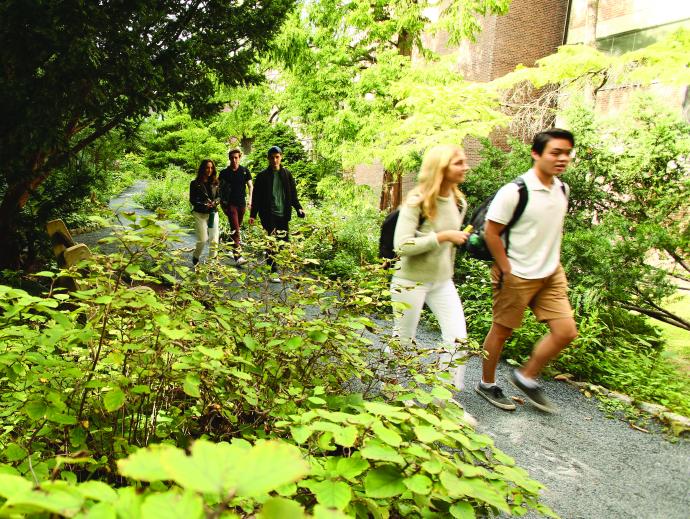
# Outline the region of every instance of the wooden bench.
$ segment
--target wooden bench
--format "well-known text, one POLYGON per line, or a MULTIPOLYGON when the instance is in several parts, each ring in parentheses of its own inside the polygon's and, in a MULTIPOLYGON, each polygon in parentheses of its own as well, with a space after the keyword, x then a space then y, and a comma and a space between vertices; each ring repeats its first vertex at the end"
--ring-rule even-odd
POLYGON ((79 243, 75 243, 69 231, 64 223, 61 219, 55 219, 47 222, 46 226, 47 232, 52 242, 53 250, 58 262, 59 266, 68 268, 78 263, 78 262, 91 256, 91 252, 86 244, 79 243))
MULTIPOLYGON (((91 252, 87 245, 75 242, 65 224, 61 219, 47 221, 46 228, 52 244, 54 253, 58 263, 61 268, 67 268, 71 267, 84 259, 91 257, 91 252)), ((56 287, 62 287, 70 291, 75 291, 79 289, 76 279, 70 276, 59 276, 56 281, 56 287)))

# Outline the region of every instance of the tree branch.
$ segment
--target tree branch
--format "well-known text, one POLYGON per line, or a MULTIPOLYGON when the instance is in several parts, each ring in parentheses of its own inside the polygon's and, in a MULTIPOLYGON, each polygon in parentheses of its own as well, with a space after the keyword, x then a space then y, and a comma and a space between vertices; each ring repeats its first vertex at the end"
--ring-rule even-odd
POLYGON ((681 257, 673 250, 671 250, 667 248, 665 248, 666 252, 682 267, 687 271, 690 272, 690 265, 681 257))
POLYGON ((646 315, 660 321, 673 326, 690 331, 690 322, 687 321, 665 310, 659 311, 649 309, 626 303, 618 303, 621 307, 628 310, 635 311, 641 314, 646 315))

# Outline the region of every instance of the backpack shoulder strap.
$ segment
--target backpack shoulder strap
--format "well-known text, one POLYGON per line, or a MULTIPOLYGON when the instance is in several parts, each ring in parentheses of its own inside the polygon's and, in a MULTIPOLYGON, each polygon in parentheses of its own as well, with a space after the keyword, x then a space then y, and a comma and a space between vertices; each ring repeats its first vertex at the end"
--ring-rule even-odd
POLYGON ((523 177, 518 177, 513 181, 518 187, 518 191, 519 199, 512 216, 511 219, 505 227, 503 232, 505 237, 505 249, 507 255, 510 243, 510 228, 517 222, 524 212, 528 201, 528 192, 526 184, 523 177))
POLYGON ((561 189, 566 199, 569 199, 569 192, 570 190, 568 185, 564 182, 559 179, 561 189))
POLYGON ((528 192, 526 184, 522 177, 519 177, 511 183, 515 183, 518 187, 518 191, 519 199, 512 216, 511 219, 506 226, 508 229, 514 225, 517 222, 524 212, 528 201, 528 192))

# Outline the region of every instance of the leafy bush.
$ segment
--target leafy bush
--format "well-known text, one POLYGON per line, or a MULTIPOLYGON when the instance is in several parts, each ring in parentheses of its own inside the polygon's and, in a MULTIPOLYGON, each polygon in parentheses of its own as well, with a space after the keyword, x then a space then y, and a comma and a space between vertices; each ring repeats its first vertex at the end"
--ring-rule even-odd
POLYGON ((141 204, 144 208, 162 215, 183 225, 189 226, 193 224, 193 219, 191 215, 191 206, 189 202, 189 185, 193 177, 187 174, 177 166, 168 166, 158 178, 150 179, 143 193, 135 195, 134 201, 141 204))
POLYGON ((148 118, 142 127, 141 134, 146 165, 153 171, 164 171, 171 165, 178 166, 186 171, 195 173, 202 159, 212 159, 220 169, 227 162, 227 145, 218 139, 212 132, 207 121, 194 119, 188 112, 178 109, 172 109, 160 114, 155 114, 148 118))
POLYGON ((245 164, 255 175, 267 167, 267 151, 273 146, 279 146, 283 151, 283 157, 282 164, 290 170, 296 182, 299 195, 302 199, 318 200, 318 183, 325 177, 335 175, 338 170, 338 163, 320 158, 314 159, 310 157, 301 140, 291 127, 282 123, 267 124, 257 129, 251 141, 251 152, 246 156, 245 164))
POLYGON ((298 222, 297 227, 305 234, 304 255, 319 260, 322 272, 329 276, 338 277, 356 276, 362 266, 376 264, 378 260, 378 237, 379 227, 383 217, 376 204, 374 194, 368 186, 359 186, 348 180, 326 177, 317 185, 317 193, 321 199, 319 205, 311 209, 307 223, 298 222))
MULTIPOLYGON (((438 379, 436 363, 423 362, 418 352, 392 357, 371 344, 369 333, 376 325, 363 315, 386 307, 386 277, 372 277, 366 282, 300 275, 308 266, 293 247, 283 247, 277 256, 290 290, 272 291, 266 267, 247 273, 214 261, 193 271, 183 265, 178 251, 168 252, 169 231, 146 218, 108 239, 123 242, 122 254, 101 257, 65 274, 77 277, 80 289, 69 294, 59 289, 56 272, 38 273, 53 284, 49 292, 41 297, 0 285, 0 409, 6 429, 1 439, 0 513, 49 513, 68 516, 87 511, 126 514, 141 507, 143 516, 173 508, 188 517, 220 515, 225 510, 244 516, 278 517, 286 510, 322 514, 385 514, 387 510, 414 518, 445 511, 456 515, 500 510, 523 514, 530 508, 548 512, 537 500, 539 488, 486 438, 465 425, 463 409, 450 400, 448 376, 438 379), (140 491, 127 486, 131 480, 152 482, 140 491), (220 444, 191 441, 203 438, 220 444), (412 398, 419 406, 404 406, 412 398), (151 451, 136 451, 151 444, 151 451)), ((256 243, 249 257, 265 249, 266 243, 256 243)))

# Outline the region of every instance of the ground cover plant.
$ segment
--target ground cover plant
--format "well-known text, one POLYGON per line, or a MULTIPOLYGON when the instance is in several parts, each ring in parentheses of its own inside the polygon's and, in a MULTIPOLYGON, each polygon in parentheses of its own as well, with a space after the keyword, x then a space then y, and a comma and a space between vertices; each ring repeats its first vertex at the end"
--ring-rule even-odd
POLYGON ((18 289, 0 285, 0 411, 4 424, 0 439, 0 515, 110 516, 116 513, 159 518, 164 511, 187 517, 285 517, 285 513, 323 517, 421 517, 438 512, 464 518, 499 511, 522 516, 529 509, 552 513, 537 501, 541 486, 494 446, 491 439, 472 430, 461 408, 452 400, 448 380, 437 378, 434 363, 421 362, 417 352, 391 357, 372 344, 373 321, 364 316, 386 305, 385 276, 371 276, 368 283, 340 281, 303 273, 314 263, 287 247, 278 255, 290 289, 272 290, 265 267, 243 272, 213 261, 192 272, 166 244, 169 232, 147 217, 109 239, 122 242, 121 253, 97 258, 68 273, 78 278, 79 290, 69 293, 60 290, 56 271, 39 272, 49 288, 44 295, 31 295, 18 289))

